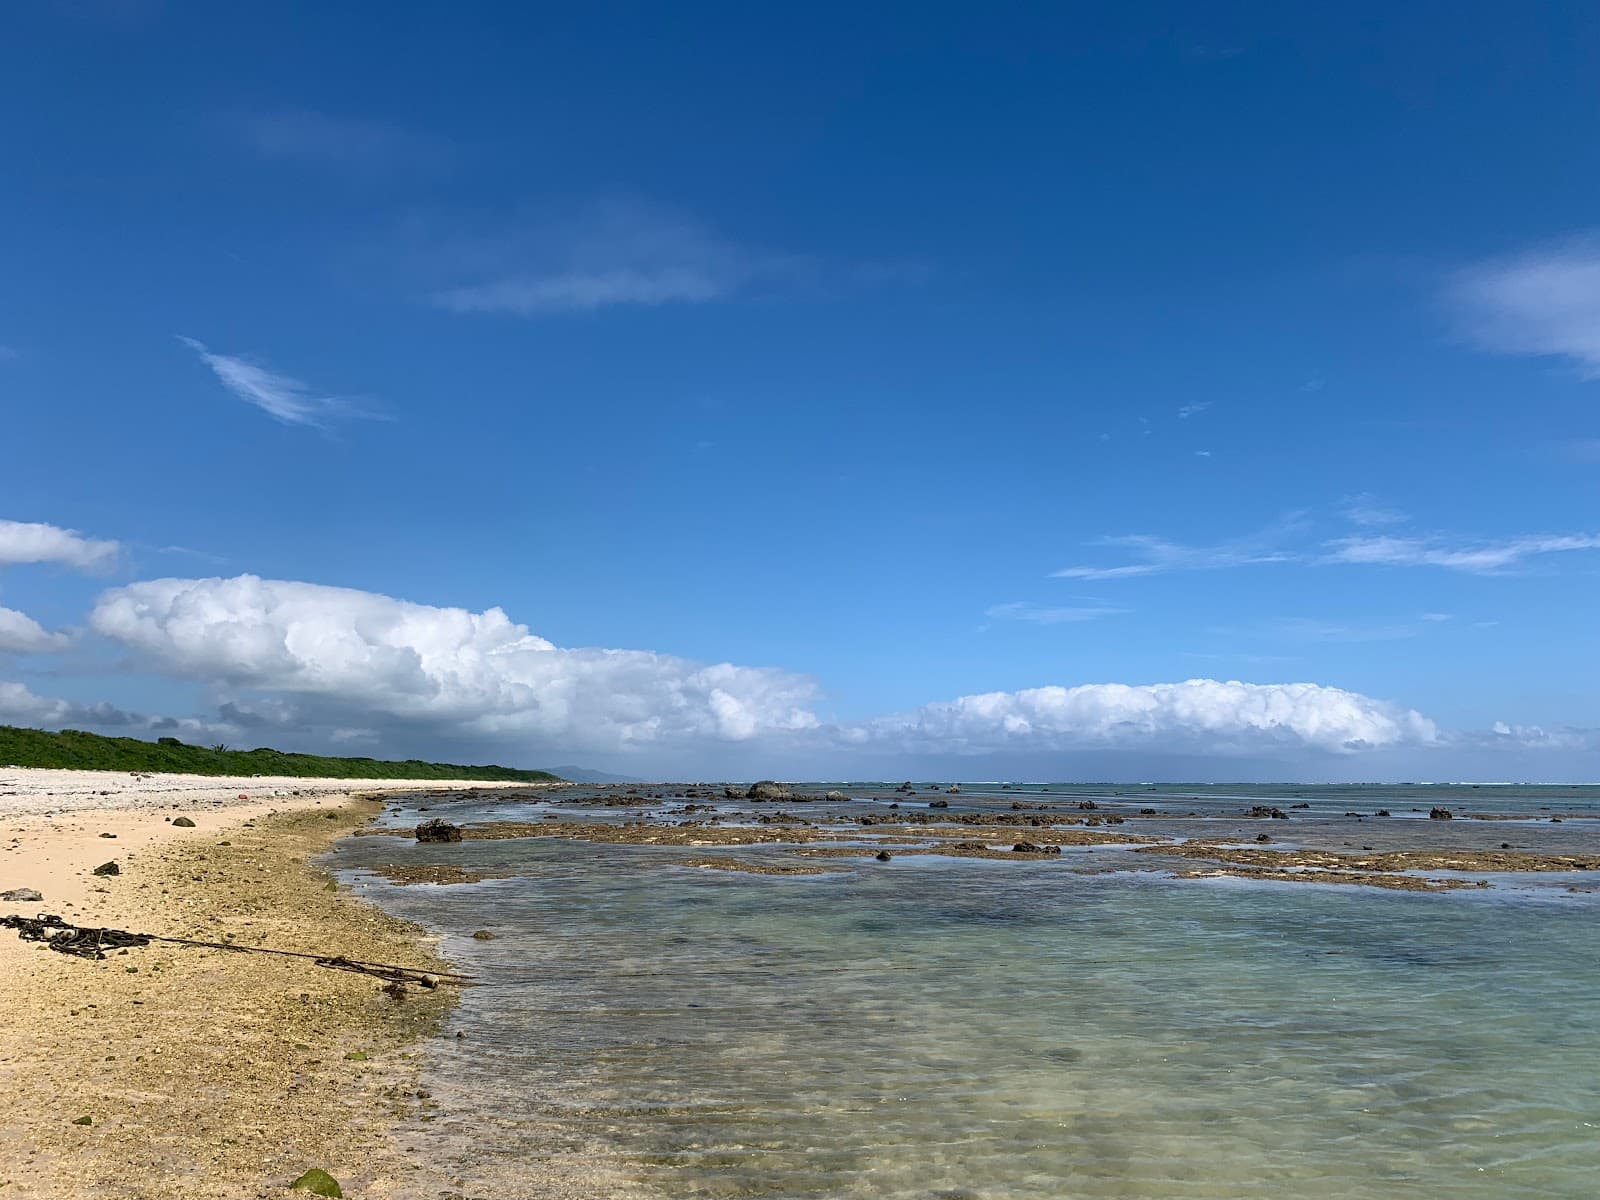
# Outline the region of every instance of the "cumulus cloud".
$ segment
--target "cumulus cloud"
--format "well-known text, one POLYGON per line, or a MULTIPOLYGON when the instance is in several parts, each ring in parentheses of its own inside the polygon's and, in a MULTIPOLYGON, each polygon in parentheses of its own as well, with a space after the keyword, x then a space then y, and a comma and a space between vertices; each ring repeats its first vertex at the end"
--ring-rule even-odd
POLYGON ((493 608, 481 613, 415 604, 372 593, 246 575, 228 579, 165 579, 132 584, 103 594, 91 615, 92 629, 143 654, 160 669, 176 676, 316 699, 325 707, 429 725, 458 735, 526 739, 552 745, 616 749, 698 740, 735 742, 813 728, 820 723, 807 706, 816 693, 812 681, 780 670, 700 663, 646 651, 557 647, 493 608))
POLYGON ((867 723, 845 731, 853 744, 890 743, 913 749, 979 754, 1021 749, 1059 751, 1129 747, 1198 748, 1224 754, 1288 747, 1338 753, 1432 743, 1440 737, 1435 724, 1419 713, 1356 693, 1309 683, 1261 684, 1195 679, 1180 683, 1146 685, 1096 684, 971 695, 867 723))
POLYGON ((1600 236, 1588 236, 1473 265, 1449 279, 1446 292, 1466 335, 1483 349, 1501 353, 1557 357, 1569 360, 1584 379, 1600 379, 1600 236))
POLYGON ((318 394, 300 380, 277 373, 244 358, 212 353, 203 342, 181 335, 178 340, 196 352, 224 386, 237 397, 259 408, 282 423, 325 429, 338 419, 373 418, 376 414, 356 406, 352 398, 318 394))
POLYGON ((1421 714, 1352 692, 1310 684, 1253 684, 1207 680, 1139 686, 1096 684, 966 696, 901 714, 853 724, 828 723, 813 711, 819 695, 812 680, 778 669, 702 663, 645 651, 558 647, 494 608, 481 612, 412 603, 373 593, 244 575, 234 578, 160 579, 104 592, 91 615, 91 626, 170 675, 261 698, 225 704, 218 716, 231 728, 303 727, 311 716, 324 731, 342 728, 366 737, 409 730, 449 738, 516 745, 529 753, 554 749, 667 752, 744 745, 762 752, 930 751, 964 753, 1179 747, 1229 754, 1290 749, 1336 753, 1433 742, 1438 732, 1421 714))
POLYGON ((45 653, 63 649, 71 643, 66 635, 48 631, 24 613, 0 606, 0 653, 28 654, 45 653))
POLYGON ((40 563, 58 563, 81 570, 92 570, 110 566, 120 549, 115 541, 87 538, 75 531, 47 524, 0 520, 0 566, 40 563))
POLYGON ((1529 558, 1547 554, 1600 549, 1600 534, 1534 535, 1470 545, 1457 545, 1421 538, 1378 536, 1344 538, 1328 543, 1327 561, 1336 563, 1401 566, 1429 566, 1480 574, 1496 574, 1511 569, 1529 558))
POLYGON ((227 722, 212 722, 190 717, 182 718, 155 716, 126 711, 108 703, 87 704, 36 694, 20 682, 0 680, 0 723, 49 729, 74 728, 105 730, 129 736, 145 735, 232 736, 238 728, 227 722))

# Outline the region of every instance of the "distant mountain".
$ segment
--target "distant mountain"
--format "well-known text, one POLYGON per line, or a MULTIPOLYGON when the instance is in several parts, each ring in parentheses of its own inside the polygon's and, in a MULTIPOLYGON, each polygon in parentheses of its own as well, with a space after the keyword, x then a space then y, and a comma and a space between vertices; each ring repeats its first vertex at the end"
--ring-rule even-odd
POLYGON ((606 773, 573 765, 568 765, 547 769, 553 774, 571 782, 596 784, 605 783, 642 783, 648 781, 636 777, 606 773))

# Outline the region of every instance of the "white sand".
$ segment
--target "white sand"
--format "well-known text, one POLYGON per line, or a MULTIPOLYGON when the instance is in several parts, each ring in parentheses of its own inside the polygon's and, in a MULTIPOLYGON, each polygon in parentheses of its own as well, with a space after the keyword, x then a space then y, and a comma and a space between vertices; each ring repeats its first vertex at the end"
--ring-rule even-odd
POLYGON ((132 774, 125 772, 27 768, 0 766, 0 817, 106 810, 187 810, 231 808, 284 798, 406 791, 537 787, 541 784, 475 781, 305 778, 265 776, 210 776, 179 774, 132 774))

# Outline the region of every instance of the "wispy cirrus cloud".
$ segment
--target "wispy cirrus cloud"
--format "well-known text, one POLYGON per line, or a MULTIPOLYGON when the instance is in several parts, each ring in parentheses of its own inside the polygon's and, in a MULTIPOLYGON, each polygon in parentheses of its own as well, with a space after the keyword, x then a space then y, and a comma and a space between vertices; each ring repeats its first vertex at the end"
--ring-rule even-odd
POLYGON ((1590 234, 1508 256, 1487 260, 1456 272, 1446 283, 1445 296, 1464 335, 1481 348, 1496 353, 1563 358, 1573 364, 1581 378, 1600 380, 1600 235, 1590 234))
POLYGON ((1017 621, 1043 625, 1050 625, 1085 622, 1128 612, 1126 608, 1102 605, 1064 606, 1050 606, 1021 601, 993 605, 988 608, 985 615, 993 619, 1017 621))
POLYGON ((359 398, 320 394, 298 379, 277 372, 242 357, 214 353, 200 341, 180 334, 177 340, 196 352, 228 391, 283 423, 326 430, 337 421, 352 419, 376 419, 381 415, 357 404, 359 398))
POLYGON ((1177 411, 1178 419, 1186 419, 1204 412, 1213 407, 1213 402, 1194 402, 1180 407, 1177 411))
POLYGON ((428 299, 437 306, 457 313, 501 313, 531 317, 623 306, 656 307, 665 305, 705 303, 729 298, 764 284, 799 281, 816 270, 815 262, 800 256, 774 254, 743 247, 698 223, 639 205, 607 204, 563 220, 530 219, 513 228, 478 237, 453 236, 429 251, 443 274, 455 276, 455 282, 431 289, 428 299))
POLYGON ((1144 576, 1179 571, 1209 570, 1240 566, 1288 562, 1300 557, 1285 544, 1307 526, 1303 513, 1291 513, 1254 534, 1209 546, 1188 546, 1145 534, 1110 536, 1099 539, 1097 545, 1129 549, 1138 561, 1131 563, 1107 565, 1074 565, 1053 571, 1051 577, 1092 581, 1144 576))
POLYGON ((117 541, 89 538, 75 531, 44 523, 0 520, 0 566, 45 563, 59 563, 79 570, 90 571, 108 567, 115 561, 120 549, 117 541))
POLYGON ((247 148, 263 159, 323 165, 344 173, 370 174, 400 170, 433 170, 446 165, 451 157, 450 147, 441 140, 385 122, 339 117, 312 110, 282 110, 233 118, 230 122, 247 148))
POLYGON ((1386 505, 1377 497, 1370 493, 1362 493, 1345 497, 1342 503, 1341 514, 1353 524, 1364 526, 1386 526, 1407 523, 1410 519, 1409 515, 1386 505))
POLYGON ((1322 561, 1333 563, 1413 567, 1434 567, 1479 574, 1496 574, 1505 572, 1532 558, 1545 555, 1600 549, 1600 534, 1571 534, 1567 535, 1533 535, 1476 544, 1454 544, 1434 539, 1415 537, 1367 536, 1337 539, 1327 544, 1327 552, 1322 561))

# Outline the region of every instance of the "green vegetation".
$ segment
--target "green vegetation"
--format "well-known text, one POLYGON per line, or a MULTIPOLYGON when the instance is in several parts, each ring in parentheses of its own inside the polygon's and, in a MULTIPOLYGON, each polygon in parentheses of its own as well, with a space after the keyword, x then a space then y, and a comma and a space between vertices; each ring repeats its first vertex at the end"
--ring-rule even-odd
POLYGON ((266 747, 245 751, 187 745, 172 737, 154 743, 130 738, 110 737, 74 730, 51 732, 0 725, 0 766, 215 775, 257 775, 367 779, 466 779, 490 781, 539 782, 560 778, 550 772, 491 766, 470 766, 413 760, 395 761, 288 753, 266 747))

